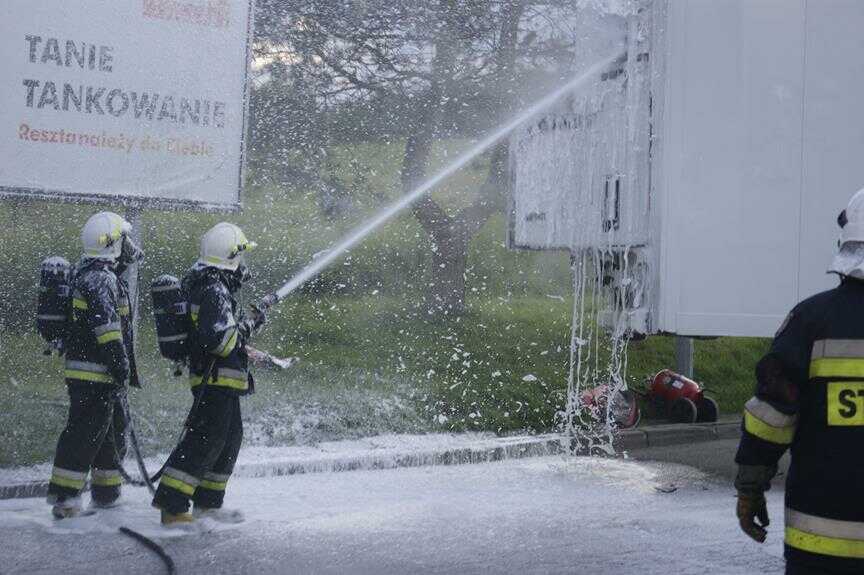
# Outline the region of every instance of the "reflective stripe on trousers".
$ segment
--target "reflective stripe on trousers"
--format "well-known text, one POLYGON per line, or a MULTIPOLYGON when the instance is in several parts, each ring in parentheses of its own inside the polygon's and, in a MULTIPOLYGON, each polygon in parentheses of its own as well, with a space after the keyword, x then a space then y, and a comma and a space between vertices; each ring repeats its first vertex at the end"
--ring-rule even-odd
POLYGON ((87 472, 82 472, 60 468, 56 466, 53 466, 50 482, 62 487, 79 490, 83 488, 86 482, 87 472))
POLYGON ((204 476, 200 483, 200 487, 216 491, 225 491, 230 475, 224 474, 219 474, 208 472, 204 476))
POLYGON ((161 480, 161 484, 174 489, 188 496, 192 496, 200 482, 197 478, 185 472, 176 469, 172 467, 166 467, 161 480))
POLYGON ((93 469, 91 474, 92 480, 92 485, 106 487, 118 486, 122 484, 122 477, 119 470, 107 470, 93 469))
POLYGON ((837 557, 864 559, 864 522, 842 521, 815 516, 786 508, 786 521, 785 540, 786 544, 793 548, 812 553, 837 557))
POLYGON ((114 378, 109 374, 107 366, 92 362, 71 360, 67 359, 65 363, 64 376, 68 379, 73 379, 87 381, 106 383, 112 383, 114 378))

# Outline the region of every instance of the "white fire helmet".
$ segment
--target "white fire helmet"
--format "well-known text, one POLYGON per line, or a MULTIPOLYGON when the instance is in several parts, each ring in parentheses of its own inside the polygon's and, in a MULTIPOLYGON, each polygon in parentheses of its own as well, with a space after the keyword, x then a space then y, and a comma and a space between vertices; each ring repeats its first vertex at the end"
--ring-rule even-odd
POLYGON ((235 271, 244 261, 244 253, 255 248, 257 244, 248 240, 242 230, 236 225, 222 221, 205 233, 201 240, 199 264, 226 270, 235 271))
POLYGON ((89 218, 82 229, 81 236, 81 241, 83 245, 84 257, 114 261, 120 257, 122 249, 124 235, 131 233, 132 228, 130 223, 115 213, 106 211, 95 214, 89 218))
POLYGON ((841 232, 838 251, 828 270, 829 273, 836 273, 840 275, 864 279, 864 187, 851 198, 847 207, 838 218, 838 223, 841 228, 841 232))

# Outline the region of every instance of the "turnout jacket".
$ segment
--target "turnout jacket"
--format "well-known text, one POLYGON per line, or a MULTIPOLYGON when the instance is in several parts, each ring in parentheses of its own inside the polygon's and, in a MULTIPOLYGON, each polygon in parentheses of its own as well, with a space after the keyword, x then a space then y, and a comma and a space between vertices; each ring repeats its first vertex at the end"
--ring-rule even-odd
POLYGON ((253 381, 248 369, 248 357, 245 344, 249 334, 242 319, 238 315, 238 305, 233 293, 239 287, 227 272, 211 267, 196 265, 183 280, 189 297, 191 326, 189 342, 189 360, 190 384, 193 389, 200 386, 210 364, 214 362, 207 385, 240 395, 250 393, 253 389, 253 381))
POLYGON ((102 384, 124 384, 131 377, 131 385, 138 385, 134 367, 133 339, 128 290, 124 281, 117 275, 114 264, 101 260, 84 258, 76 267, 72 283, 72 314, 65 342, 66 356, 64 376, 69 381, 81 381, 102 384))
POLYGON ((832 573, 864 573, 864 499, 860 491, 864 481, 864 282, 844 277, 838 287, 807 299, 794 308, 776 335, 769 351, 756 367, 757 383, 755 396, 745 405, 743 432, 736 459, 740 467, 736 485, 741 492, 761 492, 768 488, 779 459, 787 449, 791 449, 791 465, 786 483, 785 543, 787 560, 809 564, 832 573))

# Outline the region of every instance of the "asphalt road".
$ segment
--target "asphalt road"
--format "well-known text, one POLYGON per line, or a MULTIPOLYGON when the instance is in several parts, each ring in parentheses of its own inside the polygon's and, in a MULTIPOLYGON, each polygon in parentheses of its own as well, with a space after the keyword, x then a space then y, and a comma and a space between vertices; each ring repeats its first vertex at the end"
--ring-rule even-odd
MULTIPOLYGON (((734 463, 734 459, 739 439, 725 439, 715 441, 640 449, 632 451, 629 455, 634 459, 640 461, 652 461, 685 465, 704 471, 719 481, 727 482, 732 485, 737 469, 734 463)), ((788 454, 780 461, 778 473, 773 483, 775 489, 782 489, 783 482, 788 468, 789 459, 788 454)))
MULTIPOLYGON (((592 458, 547 457, 473 465, 327 473, 260 479, 238 479, 230 484, 227 503, 246 512, 246 523, 230 527, 207 524, 190 533, 163 530, 158 524, 144 489, 127 490, 125 506, 90 517, 54 523, 43 500, 0 500, 0 573, 164 573, 157 556, 117 533, 118 526, 127 525, 157 540, 176 561, 179 573, 347 573, 356 574, 447 573, 536 573, 672 575, 740 575, 758 573, 779 575, 783 569, 781 534, 773 531, 766 545, 756 545, 739 532, 734 515, 734 493, 730 485, 735 440, 644 450, 632 454, 632 460, 592 458)), ((768 501, 773 517, 780 517, 782 493, 773 491, 768 501)))

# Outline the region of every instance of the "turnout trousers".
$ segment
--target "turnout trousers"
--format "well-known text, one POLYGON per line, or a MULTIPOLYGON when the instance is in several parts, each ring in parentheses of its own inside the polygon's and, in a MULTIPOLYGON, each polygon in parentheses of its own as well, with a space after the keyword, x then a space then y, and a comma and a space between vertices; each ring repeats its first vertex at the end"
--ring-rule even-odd
POLYGON ((240 398, 236 393, 209 385, 193 389, 193 394, 203 394, 197 408, 187 423, 186 433, 167 463, 153 501, 153 505, 173 514, 188 512, 191 499, 198 508, 220 508, 223 503, 226 487, 232 472, 242 443, 243 429, 240 407, 240 398))
POLYGON ((785 575, 846 575, 853 572, 850 571, 843 571, 827 570, 823 567, 818 565, 813 565, 793 559, 787 559, 785 571, 785 575))
POLYGON ((70 401, 67 423, 58 441, 48 492, 49 502, 55 502, 78 496, 84 487, 90 472, 91 494, 94 500, 103 504, 110 504, 119 497, 122 481, 120 463, 126 454, 125 430, 126 426, 121 403, 122 389, 116 385, 67 379, 67 389, 70 401))

